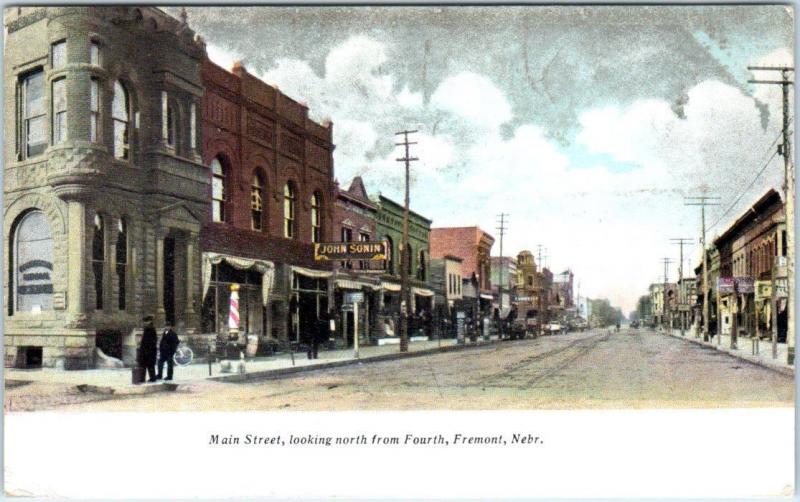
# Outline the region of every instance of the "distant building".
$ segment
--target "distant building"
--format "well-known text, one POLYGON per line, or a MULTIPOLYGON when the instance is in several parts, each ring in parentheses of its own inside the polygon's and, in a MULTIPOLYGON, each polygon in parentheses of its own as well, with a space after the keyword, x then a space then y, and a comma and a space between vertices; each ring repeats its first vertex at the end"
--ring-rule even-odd
POLYGON ((459 311, 464 312, 463 299, 462 264, 463 260, 459 257, 446 254, 443 258, 431 259, 431 272, 430 283, 435 295, 434 317, 437 322, 437 328, 441 334, 446 336, 453 335, 457 319, 455 314, 459 311))
POLYGON ((491 257, 491 282, 494 299, 494 305, 500 306, 500 293, 501 275, 502 277, 502 287, 503 293, 502 304, 505 309, 510 307, 513 294, 513 290, 517 282, 517 266, 515 257, 491 257))

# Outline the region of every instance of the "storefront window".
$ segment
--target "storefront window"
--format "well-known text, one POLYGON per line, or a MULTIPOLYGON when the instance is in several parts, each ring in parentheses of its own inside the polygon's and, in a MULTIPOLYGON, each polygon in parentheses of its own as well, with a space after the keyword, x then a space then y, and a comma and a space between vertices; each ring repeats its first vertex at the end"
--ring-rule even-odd
POLYGON ((249 334, 266 335, 266 316, 262 298, 262 274, 254 270, 239 270, 224 262, 212 266, 211 281, 203 301, 201 316, 201 328, 204 333, 223 332, 227 329, 231 293, 230 286, 235 283, 239 285, 239 298, 240 330, 249 334))

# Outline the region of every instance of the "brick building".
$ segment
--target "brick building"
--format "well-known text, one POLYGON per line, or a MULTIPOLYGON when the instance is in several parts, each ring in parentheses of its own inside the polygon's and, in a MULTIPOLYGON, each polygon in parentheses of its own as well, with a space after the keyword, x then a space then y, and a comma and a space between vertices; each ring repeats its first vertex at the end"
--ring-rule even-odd
POLYGON ((209 186, 207 197, 210 201, 202 231, 203 275, 202 331, 209 337, 226 332, 231 284, 239 284, 240 331, 268 338, 299 340, 302 333, 309 332, 320 313, 328 311, 332 264, 314 261, 313 243, 333 240, 334 203, 332 125, 315 123, 309 119, 306 107, 248 73, 240 63, 229 72, 206 59, 202 65, 202 82, 206 90, 202 102, 203 161, 209 186))
POLYGON ((448 254, 462 258, 463 289, 466 302, 469 297, 475 302, 475 308, 470 312, 474 316, 483 316, 490 315, 493 299, 491 277, 491 266, 490 253, 495 238, 475 225, 470 227, 447 227, 431 229, 431 256, 435 259, 441 258, 448 254))
POLYGON ((787 284, 785 258, 787 252, 785 232, 785 219, 781 195, 774 190, 769 190, 758 200, 714 241, 714 246, 719 254, 720 277, 735 279, 736 293, 720 294, 718 301, 723 334, 734 333, 738 336, 758 336, 770 338, 774 330, 778 342, 785 341, 787 329, 786 290, 787 284))
MULTIPOLYGON (((336 338, 344 345, 352 345, 353 341, 355 321, 353 308, 345 303, 347 293, 363 292, 364 302, 359 305, 359 340, 366 343, 370 340, 381 336, 379 319, 382 264, 368 261, 347 261, 337 263, 334 273, 334 297, 333 310, 338 320, 336 338)), ((336 183, 334 210, 334 240, 343 242, 379 240, 377 232, 377 205, 371 201, 361 178, 355 177, 347 190, 341 189, 336 183)))
POLYGON ((550 321, 550 307, 553 303, 554 294, 553 289, 553 275, 548 268, 539 269, 531 252, 523 249, 517 256, 517 281, 514 294, 514 301, 520 311, 520 315, 524 315, 541 328, 550 321))
POLYGON ((199 327, 200 273, 199 232, 209 212, 207 170, 201 161, 198 133, 199 110, 203 87, 199 69, 206 56, 204 43, 185 24, 152 7, 14 7, 5 9, 5 90, 4 223, 7 264, 4 276, 6 365, 91 368, 97 348, 130 364, 135 359, 135 330, 144 314, 155 314, 157 326, 172 322, 189 334, 199 327))

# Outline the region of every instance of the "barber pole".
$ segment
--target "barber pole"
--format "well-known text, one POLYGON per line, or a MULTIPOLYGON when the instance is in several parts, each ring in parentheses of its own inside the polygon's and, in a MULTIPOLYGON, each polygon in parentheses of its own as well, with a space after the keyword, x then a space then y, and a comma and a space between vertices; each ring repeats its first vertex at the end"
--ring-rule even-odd
POLYGON ((238 340, 240 318, 239 315, 239 296, 238 292, 239 288, 239 284, 231 284, 230 288, 231 290, 228 325, 229 331, 229 338, 232 342, 238 340))

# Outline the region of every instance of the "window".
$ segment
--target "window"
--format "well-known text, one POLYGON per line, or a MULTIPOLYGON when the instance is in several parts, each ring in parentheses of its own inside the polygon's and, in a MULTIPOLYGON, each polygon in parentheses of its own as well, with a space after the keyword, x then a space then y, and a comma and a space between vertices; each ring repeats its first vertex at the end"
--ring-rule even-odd
POLYGON ((98 66, 100 65, 100 47, 99 43, 92 41, 90 45, 90 64, 98 66))
POLYGON ((225 173, 222 164, 217 157, 211 162, 212 182, 212 221, 217 222, 225 222, 225 173))
POLYGON ((59 144, 67 140, 67 120, 66 79, 62 78, 52 82, 52 90, 53 108, 52 112, 53 122, 52 128, 53 140, 53 144, 59 144))
POLYGON ((66 63, 66 42, 62 40, 62 41, 51 44, 51 67, 55 69, 63 67, 66 63))
MULTIPOLYGON (((342 227, 341 232, 341 242, 352 242, 352 229, 346 227, 342 227)), ((343 261, 343 268, 348 269, 352 269, 352 262, 348 261, 343 261)))
POLYGON ((197 147, 197 132, 196 123, 197 119, 196 112, 196 105, 193 101, 190 105, 190 148, 194 151, 197 147))
MULTIPOLYGON (((366 233, 360 231, 359 236, 359 241, 362 242, 369 242, 370 240, 370 235, 366 233)), ((359 268, 363 270, 370 269, 369 264, 370 262, 365 260, 361 260, 359 263, 359 268)))
POLYGON ((94 307, 98 310, 103 310, 103 276, 105 261, 105 252, 104 223, 103 218, 100 214, 95 214, 94 221, 94 228, 92 244, 92 264, 94 276, 94 286, 96 303, 94 307))
POLYGON ((90 82, 90 142, 97 142, 98 138, 99 112, 99 82, 96 78, 92 78, 90 82))
POLYGON ((176 119, 173 106, 168 103, 167 110, 166 118, 167 124, 167 138, 166 136, 167 145, 174 147, 175 145, 175 123, 176 119))
POLYGON ((118 228, 116 244, 116 270, 118 282, 118 310, 126 310, 126 299, 127 285, 126 281, 127 261, 128 250, 127 223, 124 219, 120 219, 118 223, 118 228))
POLYGON ((40 70, 25 77, 22 82, 23 126, 22 135, 24 139, 24 145, 22 149, 27 157, 32 157, 41 154, 47 148, 46 127, 46 114, 44 90, 44 73, 40 70))
POLYGON ((787 256, 787 235, 785 230, 781 230, 781 256, 787 256))
POLYGON ((424 250, 420 250, 418 255, 417 274, 417 278, 422 281, 426 281, 426 270, 425 255, 424 250))
POLYGON ((287 182, 284 187, 284 236, 287 238, 294 238, 295 232, 295 207, 296 197, 294 185, 292 182, 287 182))
POLYGON ((9 306, 9 313, 18 312, 35 312, 52 310, 53 286, 52 282, 53 264, 53 240, 48 221, 43 212, 35 210, 27 213, 20 220, 14 233, 11 256, 12 280, 13 302, 9 306))
POLYGON ((114 154, 115 158, 129 160, 129 143, 130 111, 129 96, 127 91, 121 82, 116 81, 114 85, 114 94, 112 104, 112 117, 114 125, 114 154))
POLYGON ((395 274, 394 259, 394 251, 393 240, 388 236, 385 237, 387 253, 387 258, 384 262, 384 266, 387 273, 391 274, 395 274))
POLYGON ((315 191, 311 198, 311 225, 312 229, 311 240, 313 243, 317 243, 321 241, 321 194, 315 191))
POLYGON ((263 203, 262 194, 263 184, 259 175, 255 174, 253 177, 251 185, 251 226, 253 230, 262 230, 262 223, 263 203))

